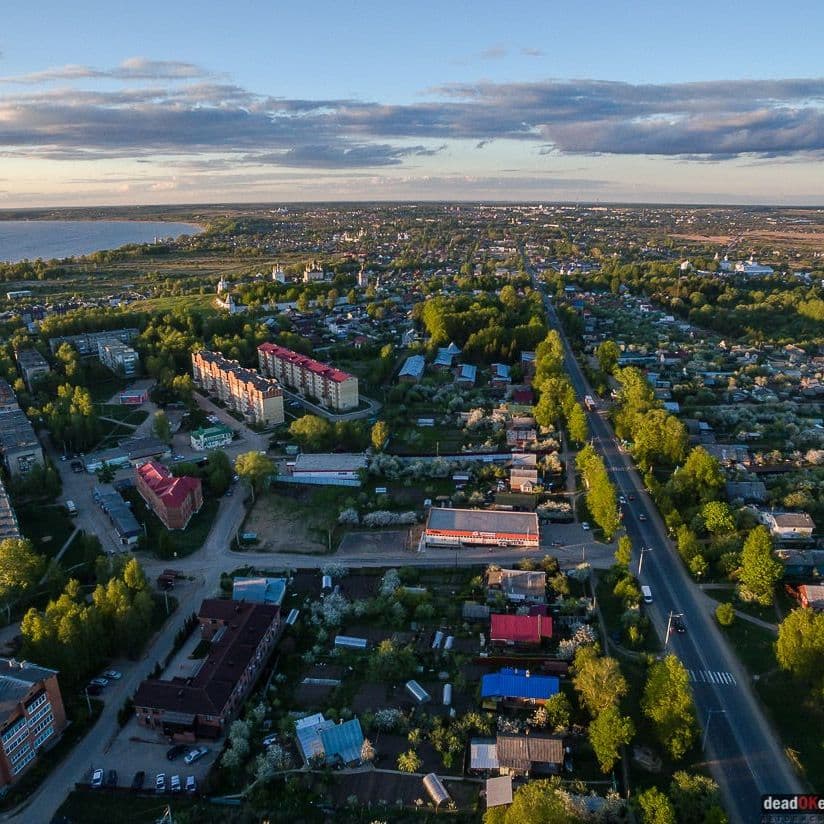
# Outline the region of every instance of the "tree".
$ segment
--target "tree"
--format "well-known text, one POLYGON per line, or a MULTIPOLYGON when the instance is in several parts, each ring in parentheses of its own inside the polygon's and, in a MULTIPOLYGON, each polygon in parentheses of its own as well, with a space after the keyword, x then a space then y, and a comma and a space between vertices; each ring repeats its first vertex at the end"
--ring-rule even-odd
POLYGON ((235 469, 239 477, 247 481, 255 492, 260 492, 268 478, 274 473, 275 467, 271 460, 257 451, 250 451, 237 456, 235 463, 235 469))
POLYGON ((589 428, 585 412, 583 408, 579 403, 575 403, 570 412, 567 423, 567 427, 570 438, 578 444, 583 444, 587 439, 589 435, 589 428))
POLYGON ((617 365, 620 354, 620 350, 617 344, 611 340, 605 340, 597 347, 596 354, 601 370, 607 374, 611 374, 617 365))
POLYGON ((722 626, 730 626, 734 622, 735 616, 735 611, 733 605, 730 603, 721 603, 716 607, 715 614, 718 623, 722 626))
POLYGON ((718 824, 727 820, 721 808, 721 801, 718 785, 711 778, 698 774, 691 774, 684 771, 678 771, 673 776, 673 780, 670 786, 669 795, 676 813, 678 824, 708 824, 712 821, 718 824))
POLYGON ((576 653, 574 661, 575 674, 573 682, 581 703, 594 717, 609 707, 617 704, 621 697, 627 694, 628 687, 617 660, 613 658, 599 656, 593 647, 581 647, 576 653))
POLYGON ((167 415, 163 410, 159 410, 154 415, 152 423, 152 431, 157 439, 164 443, 170 443, 172 434, 171 431, 171 426, 167 415))
POLYGON ((625 568, 628 568, 631 562, 632 554, 632 542, 628 535, 624 535, 619 538, 616 550, 614 556, 616 564, 625 568))
POLYGON ((390 432, 388 424, 382 420, 378 420, 373 426, 371 432, 371 440, 372 446, 376 451, 380 451, 388 440, 390 432))
POLYGON ((314 450, 319 450, 327 446, 333 429, 327 420, 318 416, 307 414, 297 419, 290 425, 289 432, 305 449, 314 450))
POLYGON ((694 742, 697 734, 697 725, 692 695, 689 686, 689 676, 682 663, 673 655, 669 655, 662 660, 657 662, 650 668, 641 704, 643 712, 653 723, 657 737, 672 758, 679 759, 688 751, 694 742))
POLYGON ((620 747, 629 743, 635 732, 634 726, 630 718, 622 715, 617 707, 613 705, 608 707, 598 714, 589 726, 589 735, 590 741, 603 773, 607 773, 612 769, 620 754, 620 747))
POLYGON ((117 469, 113 466, 105 461, 104 461, 96 471, 96 475, 101 484, 111 484, 116 475, 117 469))
POLYGON ((724 477, 720 464, 716 458, 708 453, 704 447, 696 446, 689 453, 683 465, 677 474, 672 477, 675 490, 686 499, 698 500, 704 502, 714 499, 724 486, 724 477))
POLYGON ((738 577, 745 592, 751 596, 760 604, 769 605, 773 600, 775 586, 783 574, 783 566, 779 560, 774 557, 772 539, 766 526, 760 525, 750 532, 744 544, 741 557, 741 566, 738 572, 738 577))
POLYGON ((558 692, 547 700, 543 708, 545 712, 547 721, 545 725, 551 729, 565 729, 569 727, 572 713, 572 708, 569 700, 567 696, 564 692, 558 692))
POLYGON ((651 787, 637 796, 636 802, 641 813, 641 821, 645 824, 676 824, 676 814, 672 803, 667 796, 655 787, 651 787))
POLYGON ((710 501, 703 505, 701 509, 701 513, 707 530, 714 535, 725 534, 735 531, 735 523, 731 509, 727 503, 719 501, 710 501))
POLYGON ((824 613, 817 613, 807 607, 791 611, 779 625, 778 636, 776 644, 776 658, 782 668, 789 671, 797 678, 811 681, 820 686, 824 685, 824 613))
POLYGON ((410 749, 399 755, 397 761, 397 769, 402 772, 413 773, 418 772, 418 771, 422 765, 422 760, 414 750, 410 749))
POLYGON ((573 806, 569 794, 562 789, 558 778, 531 780, 517 789, 513 796, 513 803, 507 808, 498 807, 487 811, 484 817, 484 824, 539 824, 576 824, 585 820, 584 816, 573 806), (500 817, 496 810, 504 810, 500 817))
POLYGON ((135 592, 145 590, 147 586, 147 582, 145 574, 139 562, 136 558, 132 557, 127 563, 123 572, 123 578, 124 582, 129 589, 135 592))
POLYGON ((30 542, 25 539, 10 538, 0 541, 0 603, 4 606, 9 614, 12 604, 22 596, 31 587, 36 584, 44 572, 45 566, 43 557, 35 552, 30 542))

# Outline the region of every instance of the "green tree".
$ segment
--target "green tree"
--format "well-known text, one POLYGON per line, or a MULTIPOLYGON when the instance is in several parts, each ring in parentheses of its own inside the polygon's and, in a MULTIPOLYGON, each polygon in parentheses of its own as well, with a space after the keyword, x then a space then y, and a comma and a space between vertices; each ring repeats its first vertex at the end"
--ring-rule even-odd
POLYGON ((575 403, 570 412, 567 423, 567 427, 570 438, 577 444, 583 444, 589 436, 589 428, 586 416, 583 408, 580 404, 575 403))
POLYGON ((601 768, 604 773, 610 772, 620 755, 620 747, 629 743, 635 732, 634 726, 630 718, 621 715, 617 706, 612 705, 601 711, 589 725, 589 738, 592 746, 601 768))
POLYGON ((731 509, 727 503, 718 501, 710 501, 703 505, 701 509, 701 515, 708 531, 715 535, 725 534, 735 531, 735 523, 731 509))
POLYGON ((398 755, 397 764, 397 769, 402 772, 413 773, 418 772, 422 765, 422 760, 414 750, 410 749, 398 755))
POLYGON ((147 589, 147 580, 144 572, 139 562, 136 558, 132 557, 126 564, 123 573, 123 579, 127 587, 131 590, 135 592, 147 589))
POLYGON ((558 778, 531 780, 517 789, 513 796, 513 803, 507 808, 493 808, 484 815, 484 824, 539 824, 577 824, 585 820, 572 805, 568 793, 564 792, 558 778), (500 817, 495 811, 503 809, 503 813, 500 817))
POLYGON ((721 801, 718 785, 709 777, 698 774, 691 774, 685 771, 678 771, 673 776, 673 780, 670 786, 669 795, 676 813, 678 824, 708 824, 712 822, 719 824, 727 820, 721 807, 721 801))
POLYGON ((387 441, 390 433, 388 424, 382 420, 378 420, 373 426, 371 430, 371 439, 372 447, 377 451, 382 450, 384 445, 387 441))
POLYGON ((637 795, 636 803, 640 811, 642 824, 676 824, 676 814, 672 803, 668 797, 654 786, 637 795))
POLYGON ((36 584, 45 571, 45 562, 43 557, 35 552, 30 542, 25 539, 8 538, 0 541, 0 604, 10 613, 11 606, 36 584))
POLYGON ((689 453, 683 465, 677 474, 672 477, 675 490, 686 500, 698 500, 704 502, 715 499, 724 486, 724 475, 718 460, 707 452, 703 446, 696 446, 689 453))
POLYGON ((274 473, 274 464, 270 459, 256 451, 250 451, 237 456, 235 463, 235 468, 237 475, 247 482, 257 494, 262 490, 269 477, 274 473))
POLYGON ((719 603, 715 610, 715 615, 718 622, 721 626, 730 626, 734 622, 735 616, 735 611, 733 605, 727 602, 727 603, 719 603))
POLYGON ((153 433, 157 439, 164 443, 170 443, 172 434, 171 427, 167 414, 162 410, 158 410, 154 415, 152 423, 152 429, 153 433))
POLYGON ((605 340, 597 347, 596 354, 601 370, 607 374, 611 374, 617 365, 620 354, 620 350, 617 344, 611 340, 605 340))
POLYGON ((316 451, 325 448, 328 444, 332 432, 332 428, 327 420, 315 415, 307 414, 295 420, 290 426, 290 433, 300 444, 303 448, 316 451))
POLYGON ((627 694, 628 687, 625 679, 621 673, 618 661, 614 658, 599 656, 592 647, 580 647, 575 654, 573 683, 581 703, 594 717, 609 707, 617 704, 621 697, 627 694))
POLYGON ((205 475, 212 493, 216 496, 220 496, 224 494, 231 484, 233 471, 231 462, 226 453, 221 450, 213 450, 208 453, 206 470, 205 475))
POLYGON ((779 625, 778 638, 776 644, 776 657, 780 666, 798 678, 816 683, 820 688, 824 686, 824 613, 817 613, 807 607, 791 611, 779 625))
POLYGON ((657 662, 650 668, 642 699, 641 706, 644 713, 653 723, 657 738, 673 759, 679 759, 688 751, 694 742, 697 734, 697 725, 688 674, 682 663, 673 655, 669 655, 662 660, 657 662))
POLYGON ((773 553, 772 537, 766 527, 760 525, 750 532, 744 544, 741 557, 741 566, 738 572, 738 577, 743 589, 760 604, 769 605, 773 600, 775 586, 783 574, 783 566, 773 553))
POLYGON ((98 479, 101 484, 108 484, 112 483, 116 475, 117 469, 112 465, 104 461, 95 473, 98 479))
POLYGON ((624 535, 619 538, 614 556, 615 561, 620 567, 628 568, 631 562, 632 554, 632 542, 628 535, 624 535))

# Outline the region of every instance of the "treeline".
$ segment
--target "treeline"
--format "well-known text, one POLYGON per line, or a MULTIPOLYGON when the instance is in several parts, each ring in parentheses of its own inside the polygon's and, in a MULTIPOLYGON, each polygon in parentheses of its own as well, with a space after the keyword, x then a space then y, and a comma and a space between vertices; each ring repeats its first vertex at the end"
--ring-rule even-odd
POLYGON ((124 653, 133 658, 141 651, 152 630, 155 602, 149 590, 145 575, 138 561, 133 557, 127 560, 112 559, 111 577, 98 583, 89 599, 78 581, 71 578, 58 598, 49 602, 43 612, 32 607, 23 618, 20 628, 23 639, 23 655, 28 659, 60 671, 62 681, 76 686, 100 668, 110 656, 124 653))
POLYGON ((576 458, 576 466, 584 482, 586 489, 585 497, 587 508, 598 526, 602 529, 607 540, 611 541, 620 526, 620 517, 615 486, 609 478, 605 464, 592 445, 588 444, 578 454, 576 458))
POLYGON ((6 282, 32 280, 42 281, 62 278, 67 274, 67 270, 55 259, 48 261, 38 259, 33 261, 27 260, 11 263, 0 263, 0 280, 6 282))

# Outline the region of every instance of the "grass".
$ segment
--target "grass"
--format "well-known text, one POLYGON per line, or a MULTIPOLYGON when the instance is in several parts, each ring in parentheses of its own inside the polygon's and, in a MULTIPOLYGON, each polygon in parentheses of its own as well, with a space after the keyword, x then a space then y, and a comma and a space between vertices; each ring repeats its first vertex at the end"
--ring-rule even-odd
POLYGON ((740 660, 751 673, 760 675, 774 668, 776 664, 773 648, 775 637, 771 632, 737 617, 731 626, 721 628, 740 660))
POLYGON ((31 541, 35 549, 49 557, 56 555, 75 528, 74 522, 60 505, 39 505, 27 504, 17 508, 16 512, 22 534, 31 541))
POLYGON ((142 409, 116 404, 106 404, 104 403, 99 405, 98 415, 117 420, 122 423, 137 426, 147 419, 149 413, 142 409))
POLYGON ((79 696, 70 701, 64 696, 66 712, 71 724, 66 728, 60 741, 50 750, 42 753, 36 762, 13 788, 0 799, 0 810, 8 810, 29 798, 39 785, 68 754, 79 740, 84 736, 97 720, 103 708, 103 701, 90 698, 91 715, 85 700, 79 696))
MULTIPOLYGON (((103 790, 75 790, 69 794, 57 813, 75 824, 110 824, 114 821, 145 822, 154 822, 162 816, 170 799, 155 797, 153 793, 142 795, 131 793, 113 793, 103 790)), ((173 809, 175 813, 186 813, 186 820, 205 822, 225 820, 227 810, 218 806, 212 806, 207 802, 195 800, 179 794, 173 798, 173 809)))
POLYGON ((169 312, 179 309, 204 311, 212 309, 216 314, 217 310, 214 305, 215 295, 211 294, 200 295, 196 294, 152 298, 141 301, 136 301, 129 306, 130 311, 161 312, 169 312))

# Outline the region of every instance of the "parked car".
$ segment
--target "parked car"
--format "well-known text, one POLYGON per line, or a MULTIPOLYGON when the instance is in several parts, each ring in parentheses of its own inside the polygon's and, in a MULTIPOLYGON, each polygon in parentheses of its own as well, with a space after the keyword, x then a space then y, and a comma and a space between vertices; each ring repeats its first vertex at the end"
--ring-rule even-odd
POLYGON ((141 770, 135 773, 130 787, 134 790, 139 790, 143 787, 145 780, 145 772, 141 770))
POLYGON ((90 784, 92 788, 100 788, 103 786, 104 778, 104 769, 98 768, 93 770, 90 784))
POLYGON ((107 678, 102 677, 98 677, 91 680, 90 684, 103 688, 107 686, 109 682, 107 678))
POLYGON ((172 775, 170 783, 171 793, 179 793, 181 790, 181 780, 179 775, 172 775))
POLYGON ((169 761, 174 761, 185 753, 188 752, 189 748, 186 744, 176 744, 167 751, 166 756, 169 761))
POLYGON ((188 765, 194 763, 209 753, 209 748, 202 746, 190 750, 184 758, 184 762, 188 765))
POLYGON ((590 531, 590 527, 589 523, 585 521, 581 523, 581 528, 586 531, 590 531))
POLYGON ((91 696, 99 696, 102 692, 102 688, 98 685, 94 683, 90 683, 86 688, 87 694, 91 696))
POLYGON ((270 734, 264 738, 262 742, 262 746, 267 747, 271 746, 277 743, 279 738, 278 734, 270 734))
POLYGON ((195 777, 190 775, 186 779, 185 789, 187 793, 192 794, 197 794, 197 781, 195 777))
POLYGON ((110 769, 107 773, 105 782, 107 787, 116 787, 118 783, 118 775, 116 770, 110 769))
POLYGON ((120 680, 123 674, 118 671, 114 670, 108 670, 102 674, 106 679, 113 680, 120 680))
POLYGON ((620 495, 618 501, 619 499, 619 503, 623 505, 627 503, 627 500, 625 496, 624 495, 620 495))
POLYGON ((161 793, 166 792, 166 777, 165 773, 161 773, 156 775, 155 788, 156 792, 161 793))

